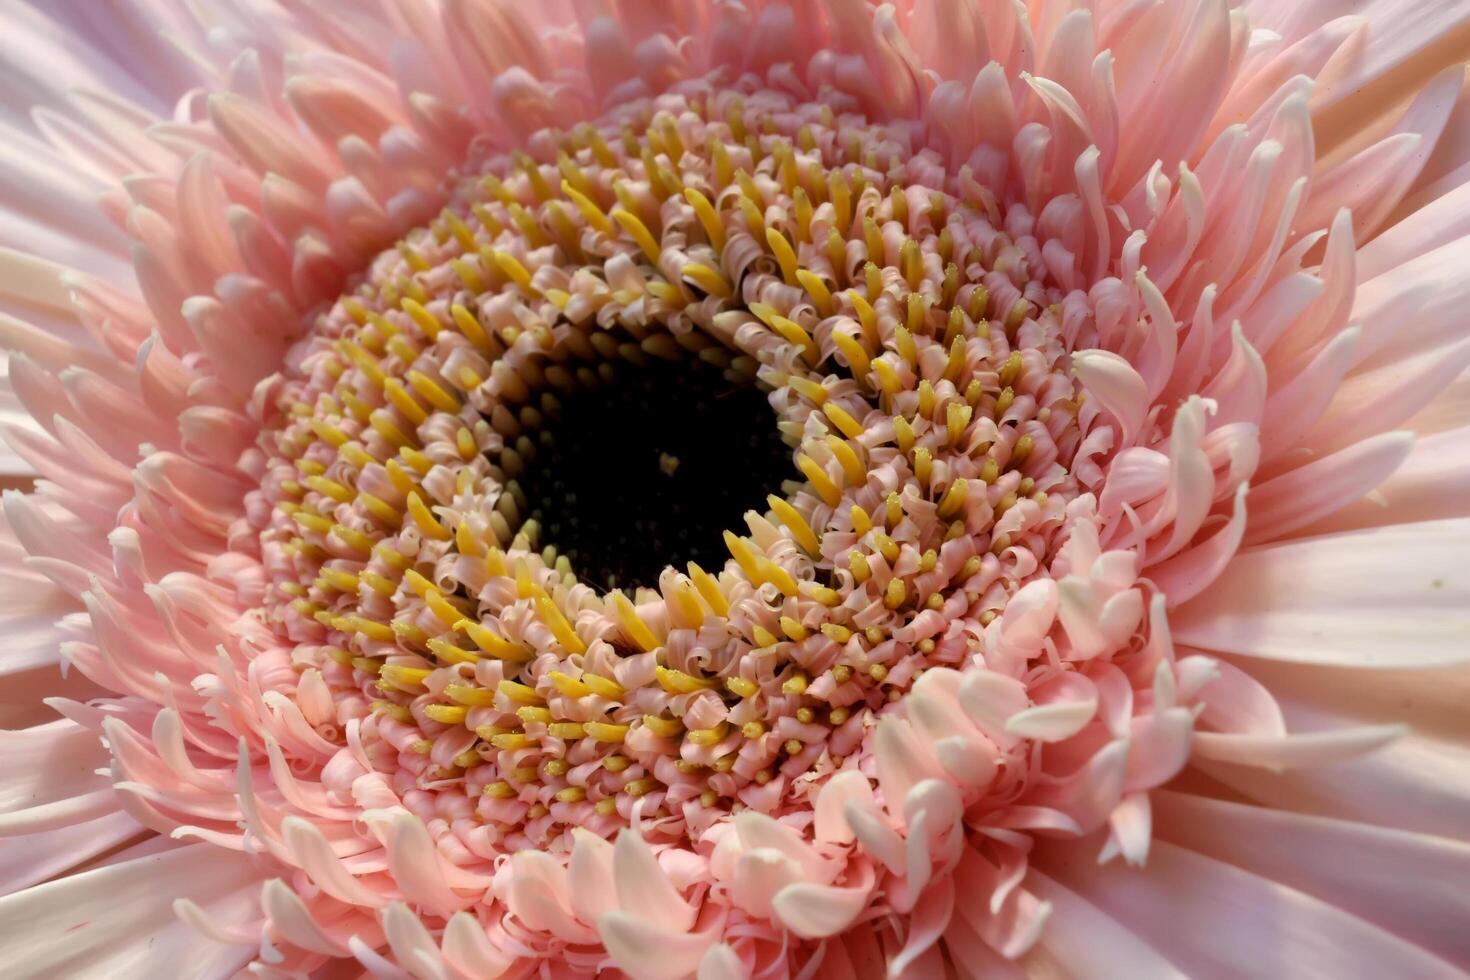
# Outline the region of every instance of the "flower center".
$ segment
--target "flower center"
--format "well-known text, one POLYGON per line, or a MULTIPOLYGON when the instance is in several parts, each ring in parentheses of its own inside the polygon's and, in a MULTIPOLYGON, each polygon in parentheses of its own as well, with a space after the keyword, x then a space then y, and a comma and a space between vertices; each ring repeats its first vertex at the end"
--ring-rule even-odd
POLYGON ((742 806, 776 812, 843 765, 925 668, 965 661, 1006 599, 1049 561, 1067 503, 1079 490, 1069 468, 1080 443, 1060 288, 1048 282, 1024 212, 1012 223, 965 172, 950 178, 931 152, 913 153, 905 135, 842 110, 762 91, 627 104, 597 126, 533 137, 527 153, 478 159, 441 217, 375 260, 354 291, 321 316, 268 394, 260 490, 248 508, 272 582, 261 613, 296 644, 301 713, 344 747, 322 774, 336 804, 349 806, 365 759, 422 818, 446 820, 465 847, 486 858, 528 847, 565 847, 572 827, 609 835, 640 809, 658 837, 689 842, 742 806))
POLYGON ((702 361, 681 349, 668 361, 646 356, 585 378, 594 384, 540 399, 541 424, 516 439, 511 454, 499 454, 500 469, 519 471, 508 483, 508 516, 526 513, 537 524, 539 539, 565 557, 577 578, 599 589, 656 585, 663 568, 690 561, 717 567, 727 555, 721 532, 740 525, 744 511, 764 505, 766 495, 794 474, 791 449, 782 439, 764 394, 736 373, 702 361))

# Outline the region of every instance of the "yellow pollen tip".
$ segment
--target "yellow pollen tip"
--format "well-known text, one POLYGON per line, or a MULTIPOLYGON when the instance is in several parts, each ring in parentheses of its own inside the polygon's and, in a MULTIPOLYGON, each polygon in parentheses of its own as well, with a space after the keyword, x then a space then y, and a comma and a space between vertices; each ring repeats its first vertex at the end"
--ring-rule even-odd
POLYGON ((648 653, 656 649, 662 644, 645 623, 640 619, 634 606, 624 593, 615 590, 609 598, 617 618, 624 631, 632 641, 648 653))
POLYGON ((809 524, 789 502, 774 495, 768 495, 767 501, 777 519, 791 532, 794 541, 810 556, 817 557, 820 551, 819 540, 809 524))
POLYGON ((729 731, 727 724, 722 723, 713 728, 689 730, 686 735, 686 739, 696 745, 703 746, 709 746, 717 744, 726 737, 729 731))
POLYGON ((713 688, 716 683, 713 679, 699 678, 679 670, 662 666, 656 666, 656 677, 661 687, 666 691, 672 694, 685 694, 713 688))
POLYGON ((535 604, 539 616, 551 631, 559 643, 570 653, 579 654, 586 652, 586 645, 577 634, 563 613, 549 597, 543 595, 536 597, 535 604))
POLYGON ((678 735, 684 730, 684 726, 678 719, 666 718, 646 713, 642 718, 642 724, 656 735, 661 737, 670 738, 678 735))
POLYGON ((725 679, 725 687, 739 698, 749 698, 759 692, 760 688, 755 682, 736 676, 732 676, 725 679))
POLYGON ((436 704, 423 707, 424 714, 429 718, 437 722, 448 725, 463 724, 468 710, 468 707, 457 705, 445 705, 436 704))
POLYGON ((662 250, 657 241, 642 220, 630 211, 620 207, 612 210, 611 217, 639 247, 652 264, 657 266, 662 250))
POLYGON ((630 726, 600 722, 588 722, 584 724, 585 734, 596 741, 607 743, 621 743, 626 736, 630 726))
POLYGON ((509 680, 501 680, 498 684, 496 690, 498 694, 502 695, 515 704, 537 706, 544 705, 544 700, 534 688, 522 683, 509 680))
POLYGON ((488 706, 495 704, 495 692, 488 689, 469 685, 457 684, 449 684, 444 689, 444 694, 456 703, 468 706, 488 706))

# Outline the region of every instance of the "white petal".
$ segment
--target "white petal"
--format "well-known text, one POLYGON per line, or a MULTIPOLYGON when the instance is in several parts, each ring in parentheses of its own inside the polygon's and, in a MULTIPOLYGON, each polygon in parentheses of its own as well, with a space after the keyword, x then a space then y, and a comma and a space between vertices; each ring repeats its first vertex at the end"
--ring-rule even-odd
POLYGON ((450 973, 427 928, 417 915, 404 904, 395 902, 382 910, 381 917, 384 931, 394 955, 412 975, 420 980, 450 980, 450 973))
POLYGON ((1044 742, 1052 742, 1065 740, 1080 731, 1097 712, 1097 701, 1094 696, 1091 700, 1061 702, 1036 706, 1020 712, 1010 718, 1006 725, 1006 730, 1009 734, 1044 742))
POLYGON ((1056 918, 1055 924, 1042 933, 1038 948, 1071 976, 1113 976, 1184 980, 1184 975, 1155 948, 1120 923, 1053 879, 1034 869, 1027 876, 1024 886, 1038 898, 1051 904, 1056 918))
POLYGON ((1470 844, 1430 836, 1165 791, 1153 794, 1156 833, 1160 838, 1278 881, 1344 909, 1453 961, 1465 955, 1464 924, 1470 920, 1470 893, 1463 885, 1470 877, 1470 844))
POLYGON ((1372 667, 1409 667, 1470 661, 1470 577, 1464 557, 1470 553, 1470 518, 1372 529, 1269 546, 1236 555, 1226 570, 1204 593, 1177 610, 1170 620, 1176 642, 1220 651, 1299 662, 1372 667))
POLYGON ((873 794, 869 780, 855 769, 847 769, 835 775, 819 788, 814 808, 815 814, 815 838, 818 842, 847 843, 853 840, 853 833, 847 822, 844 811, 849 800, 865 800, 872 804, 873 794))
POLYGON ((774 897, 773 906, 776 915, 782 924, 802 938, 821 938, 834 935, 846 928, 866 906, 869 889, 798 883, 789 885, 774 897))
POLYGON ((595 924, 601 915, 617 908, 617 894, 614 867, 614 846, 605 839, 582 828, 573 828, 574 843, 568 866, 569 897, 572 910, 587 925, 595 924))
POLYGON ((1007 747, 1015 742, 1016 738, 1007 732, 1007 724, 1010 718, 1027 708, 1030 703, 1025 685, 1018 680, 990 671, 972 671, 966 676, 959 691, 959 701, 973 723, 1001 746, 1007 747))
POLYGON ((684 932, 692 927, 696 912, 681 896, 673 883, 660 867, 655 854, 636 828, 624 828, 619 834, 614 846, 614 872, 616 879, 618 905, 629 915, 647 918, 675 931, 684 932))
POLYGON ((490 980, 508 971, 516 958, 491 944, 484 928, 471 912, 461 911, 451 917, 445 927, 442 944, 445 959, 461 973, 490 980))
POLYGON ((1407 731, 1407 726, 1390 725, 1303 734, 1267 736, 1196 732, 1194 742, 1194 753, 1201 758, 1273 769, 1332 764, 1367 753, 1399 738, 1407 731))
POLYGON ((73 867, 87 863, 100 854, 111 850, 144 833, 144 828, 126 813, 120 811, 87 822, 57 830, 0 841, 0 896, 47 880, 73 867))
POLYGON ((1162 841, 1155 841, 1146 868, 1126 869, 1098 865, 1092 860, 1093 842, 1049 842, 1032 854, 1035 866, 1132 931, 1189 976, 1205 977, 1298 975, 1306 963, 1316 975, 1327 977, 1451 977, 1460 975, 1448 963, 1367 922, 1290 887, 1162 841))
POLYGON ((1149 408, 1148 386, 1144 380, 1125 359, 1112 352, 1100 350, 1076 351, 1072 356, 1073 368, 1079 379, 1101 407, 1116 418, 1121 428, 1117 447, 1130 446, 1149 408))
POLYGON ((173 900, 184 896, 207 908, 216 902, 229 907, 232 915, 246 916, 256 897, 260 875, 248 856, 206 844, 191 844, 74 875, 0 898, 0 975, 18 978, 155 976, 161 964, 185 964, 198 976, 228 976, 254 956, 254 949, 218 945, 174 917, 173 900))
POLYGON ((347 950, 326 934, 316 922, 300 897, 279 879, 272 879, 265 884, 262 893, 262 904, 275 932, 288 942, 304 950, 330 956, 343 956, 347 950))
POLYGON ((598 922, 598 930, 609 955, 617 966, 629 975, 648 980, 679 980, 696 972, 703 957, 716 938, 712 933, 691 933, 655 925, 636 913, 618 911, 605 914, 598 922))
POLYGON ((739 957, 730 946, 720 943, 710 947, 701 960, 696 980, 743 980, 748 972, 739 957))

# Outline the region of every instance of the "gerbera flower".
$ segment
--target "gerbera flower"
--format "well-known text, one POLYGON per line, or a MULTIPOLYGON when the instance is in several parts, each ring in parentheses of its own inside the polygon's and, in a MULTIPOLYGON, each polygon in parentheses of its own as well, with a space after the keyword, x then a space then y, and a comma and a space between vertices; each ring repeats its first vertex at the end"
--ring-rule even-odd
POLYGON ((1470 426, 1462 264, 1470 230, 1469 5, 1377 1, 1351 17, 1311 4, 930 2, 515 4, 494 0, 87 4, 17 5, 6 15, 1 279, 10 472, 37 482, 5 497, 0 719, 0 973, 10 976, 605 976, 1287 975, 1451 976, 1470 967, 1466 664, 1470 659, 1470 426))

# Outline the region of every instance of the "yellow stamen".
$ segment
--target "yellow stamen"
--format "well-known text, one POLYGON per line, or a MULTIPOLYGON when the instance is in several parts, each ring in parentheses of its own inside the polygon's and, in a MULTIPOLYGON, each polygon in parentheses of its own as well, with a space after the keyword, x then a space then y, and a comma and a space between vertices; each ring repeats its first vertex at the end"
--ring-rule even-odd
POLYGON ((407 373, 407 379, 414 390, 422 396, 434 406, 442 411, 452 414, 458 413, 462 407, 459 401, 436 382, 418 370, 412 370, 407 373))
POLYGON ((450 540, 453 536, 450 531, 443 526, 425 504, 418 493, 414 492, 407 495, 406 508, 408 513, 414 522, 426 536, 436 540, 450 540))
POLYGON ((497 693, 503 695, 513 703, 519 705, 542 706, 545 702, 539 693, 531 686, 510 680, 500 680, 496 689, 497 693))
POLYGON ((893 421, 897 446, 901 454, 907 455, 912 448, 916 438, 915 432, 907 419, 902 416, 895 416, 893 421))
POLYGON ((444 689, 444 694, 456 703, 468 706, 489 706, 495 704, 495 692, 489 689, 469 685, 457 684, 449 684, 444 689))
POLYGON ((932 455, 926 447, 917 447, 914 451, 913 457, 914 461, 914 474, 921 487, 928 488, 932 472, 932 455))
POLYGON ((911 290, 918 290, 922 284, 924 274, 922 258, 918 245, 912 238, 905 240, 900 249, 900 267, 911 290))
POLYGON ((600 722, 585 722, 584 726, 585 734, 596 741, 608 743, 621 743, 629 731, 630 725, 615 724, 600 722))
POLYGON ((841 501, 841 491, 820 466, 809 456, 804 453, 799 453, 796 457, 796 463, 811 484, 813 489, 822 500, 829 506, 835 506, 841 501))
POLYGON ((389 664, 382 667, 379 673, 380 680, 400 690, 411 693, 422 689, 424 680, 432 671, 428 669, 409 667, 389 664))
POLYGON ((646 714, 642 716, 642 725, 658 736, 668 738, 675 737, 684 730, 684 726, 678 719, 664 718, 656 715, 646 714))
POLYGON ((938 513, 941 518, 948 519, 959 513, 963 509, 968 497, 968 484, 965 479, 961 478, 954 481, 941 499, 938 506, 938 513))
MULTIPOLYGON (((716 616, 725 617, 729 612, 729 603, 717 580, 695 563, 690 562, 687 567, 687 572, 697 591, 716 616)), ((728 546, 731 535, 727 532, 726 542, 728 546)))
POLYGON ((607 216, 588 194, 572 186, 569 181, 563 180, 561 186, 562 191, 574 204, 583 216, 587 223, 601 233, 610 237, 615 234, 614 226, 607 216))
POLYGON ((625 208, 619 207, 611 211, 611 217, 640 248, 652 263, 657 266, 662 251, 660 246, 641 219, 625 208))
POLYGON ((733 289, 729 282, 715 269, 699 263, 690 263, 681 270, 683 278, 697 286, 705 292, 722 299, 729 299, 733 294, 733 289))
POLYGON ((317 476, 307 477, 304 483, 310 489, 329 497, 341 503, 350 503, 355 499, 356 493, 353 489, 331 480, 317 476))
POLYGON ((614 680, 593 673, 584 673, 580 679, 582 684, 589 688, 594 695, 610 700, 618 701, 624 698, 628 692, 623 686, 614 680))
POLYGON ((832 338, 839 351, 847 361, 851 374, 860 381, 865 380, 871 368, 870 358, 867 353, 855 339, 839 331, 833 331, 832 338))
POLYGON ((692 207, 712 246, 716 252, 723 252, 725 244, 726 235, 722 219, 706 197, 698 189, 686 188, 683 193, 685 198, 692 207))
POLYGON ((903 506, 901 496, 896 492, 890 492, 885 499, 885 524, 890 528, 896 527, 903 520, 903 506))
POLYGON ((867 471, 860 458, 851 445, 835 435, 828 435, 825 441, 842 468, 846 484, 853 487, 862 486, 866 481, 867 471))
POLYGON ((450 309, 451 317, 462 335, 478 348, 487 352, 494 352, 495 346, 475 316, 468 308, 461 304, 453 304, 450 309))
POLYGON ((662 666, 656 666, 656 677, 661 687, 671 694, 685 694, 713 688, 716 683, 713 679, 699 678, 679 670, 662 666))
POLYGON ((544 707, 528 705, 517 709, 515 713, 524 723, 548 724, 553 720, 550 710, 544 707))
POLYGON ((577 654, 586 653, 586 645, 576 633, 562 612, 549 597, 541 596, 536 598, 536 608, 539 616, 552 632, 556 639, 568 652, 577 654))
POLYGON ((502 733, 492 737, 489 741, 494 748, 504 751, 514 751, 534 747, 539 744, 536 739, 524 733, 502 733))
POLYGON ((531 290, 531 274, 517 258, 507 252, 494 249, 487 249, 490 261, 509 279, 525 290, 531 290))
POLYGON ((401 303, 401 307, 410 317, 423 333, 431 340, 436 338, 443 329, 437 318, 426 309, 421 303, 406 297, 401 303))
POLYGON ((789 286, 799 286, 799 281, 796 277, 798 266, 797 256, 786 238, 777 230, 773 228, 766 228, 765 238, 782 272, 783 278, 789 286))
POLYGON ((800 622, 789 616, 781 616, 779 622, 783 632, 793 642, 799 642, 805 639, 809 634, 807 630, 800 622))
POLYGON ((714 728, 690 730, 685 737, 695 745, 708 746, 717 744, 727 736, 729 730, 727 725, 723 723, 714 728))
POLYGON ((493 630, 476 621, 460 618, 451 627, 455 629, 464 631, 483 652, 497 659, 518 662, 523 662, 530 659, 531 655, 525 648, 512 642, 493 630))
POLYGON ((819 540, 809 524, 789 502, 774 495, 769 495, 766 500, 777 518, 791 533, 794 540, 809 555, 815 557, 819 555, 820 549, 819 540))
POLYGON ((725 684, 726 688, 740 698, 750 698, 760 691, 759 685, 752 681, 736 676, 726 677, 725 684))
POLYGON ((448 725, 463 724, 469 708, 459 705, 447 705, 435 704, 424 706, 423 713, 429 718, 437 722, 448 725))
POLYGON ((625 594, 619 591, 613 591, 609 598, 617 618, 627 636, 644 651, 649 652, 658 648, 662 644, 638 615, 636 610, 625 594))
POLYGON ((426 645, 438 658, 450 664, 465 663, 474 663, 480 659, 478 655, 455 645, 441 637, 435 637, 427 640, 426 645))
POLYGON ((823 406, 824 413, 833 423, 843 435, 849 439, 859 439, 865 431, 862 425, 849 413, 839 405, 834 402, 828 401, 823 406))
POLYGON ((896 563, 900 554, 900 547, 895 540, 883 532, 875 531, 873 535, 874 546, 890 566, 896 563))
POLYGON ((950 402, 946 409, 946 426, 950 445, 957 444, 969 425, 972 417, 973 409, 967 404, 960 402, 950 402))
POLYGON ((846 627, 835 623, 825 623, 820 626, 820 631, 826 636, 835 642, 841 644, 847 643, 852 638, 852 631, 846 627))

